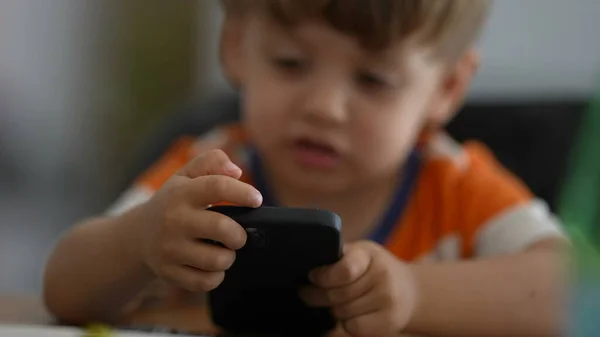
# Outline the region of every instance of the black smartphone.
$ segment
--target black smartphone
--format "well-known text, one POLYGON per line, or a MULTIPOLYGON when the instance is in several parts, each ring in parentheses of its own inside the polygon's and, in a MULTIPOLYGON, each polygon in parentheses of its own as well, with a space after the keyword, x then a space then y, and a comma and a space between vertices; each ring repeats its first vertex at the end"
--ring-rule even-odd
POLYGON ((209 209, 228 216, 244 227, 248 235, 246 246, 238 251, 233 265, 226 273, 223 283, 208 295, 213 322, 228 333, 244 336, 318 336, 326 333, 334 328, 336 323, 327 308, 310 308, 302 302, 298 295, 300 287, 309 284, 308 275, 310 271, 318 267, 333 264, 342 258, 341 220, 337 214, 325 210, 272 207, 249 208, 230 206, 218 206, 209 209))

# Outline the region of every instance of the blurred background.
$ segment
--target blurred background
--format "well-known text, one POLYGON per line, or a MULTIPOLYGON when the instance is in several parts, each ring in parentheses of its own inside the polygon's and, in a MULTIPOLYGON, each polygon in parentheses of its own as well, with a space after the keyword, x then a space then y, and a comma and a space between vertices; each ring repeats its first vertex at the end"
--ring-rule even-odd
MULTIPOLYGON (((0 0, 0 292, 38 293, 41 282, 41 273, 47 254, 62 232, 79 219, 102 212, 123 190, 131 176, 139 150, 167 116, 175 115, 198 97, 209 96, 230 90, 219 72, 217 46, 221 14, 216 0, 178 1, 149 0, 0 0)), ((592 158, 589 138, 591 125, 599 125, 590 104, 598 91, 600 76, 600 0, 502 0, 497 2, 481 45, 484 61, 464 113, 448 128, 458 139, 480 138, 490 145, 505 164, 519 175, 560 214, 586 224, 600 219, 590 211, 598 206, 594 190, 600 190, 600 180, 590 175, 589 168, 596 164, 582 163, 583 158, 592 158)))

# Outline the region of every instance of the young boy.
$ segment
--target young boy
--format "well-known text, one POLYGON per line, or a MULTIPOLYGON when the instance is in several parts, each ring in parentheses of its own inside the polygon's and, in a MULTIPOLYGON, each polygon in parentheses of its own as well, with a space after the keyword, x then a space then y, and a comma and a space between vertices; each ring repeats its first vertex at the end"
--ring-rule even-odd
POLYGON ((225 202, 254 208, 263 204, 302 207, 321 207, 338 213, 344 222, 345 256, 338 264, 312 272, 313 286, 300 292, 309 305, 330 307, 344 333, 354 336, 389 336, 406 333, 440 336, 532 336, 555 335, 561 333, 564 272, 560 257, 564 241, 554 219, 520 182, 499 166, 484 148, 476 144, 459 145, 443 133, 442 128, 460 106, 478 66, 478 55, 472 46, 483 24, 489 4, 487 0, 223 0, 226 15, 222 38, 222 59, 226 74, 242 94, 243 123, 225 127, 199 139, 182 138, 106 216, 78 224, 59 244, 48 263, 45 282, 45 297, 48 308, 59 317, 76 323, 117 319, 136 295, 157 278, 189 292, 206 292, 218 286, 247 238, 243 229, 227 217, 205 210, 208 205, 225 202), (226 248, 202 244, 201 238, 221 241, 226 248))

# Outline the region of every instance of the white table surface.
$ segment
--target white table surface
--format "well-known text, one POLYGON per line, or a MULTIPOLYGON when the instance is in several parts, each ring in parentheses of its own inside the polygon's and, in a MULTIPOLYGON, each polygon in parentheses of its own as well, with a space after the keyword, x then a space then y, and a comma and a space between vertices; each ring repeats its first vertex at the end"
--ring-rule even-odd
MULTIPOLYGON (((86 336, 84 331, 80 329, 67 327, 34 326, 22 325, 0 325, 0 336, 5 337, 82 337, 86 336)), ((112 336, 119 337, 161 337, 186 336, 184 335, 174 335, 162 333, 149 333, 126 331, 114 331, 112 336)))

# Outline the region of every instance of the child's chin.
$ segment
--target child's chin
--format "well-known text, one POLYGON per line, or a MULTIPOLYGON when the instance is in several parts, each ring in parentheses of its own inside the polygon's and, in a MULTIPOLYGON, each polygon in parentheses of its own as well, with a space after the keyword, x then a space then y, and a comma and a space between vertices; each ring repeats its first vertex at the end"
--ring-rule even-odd
POLYGON ((290 181, 295 187, 301 190, 304 190, 309 193, 322 194, 328 194, 338 192, 345 189, 346 184, 345 180, 339 173, 329 172, 322 172, 310 170, 300 167, 296 167, 295 169, 286 171, 286 180, 290 181))

